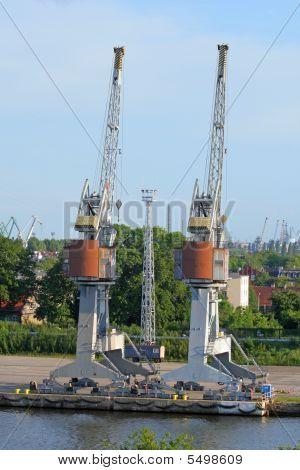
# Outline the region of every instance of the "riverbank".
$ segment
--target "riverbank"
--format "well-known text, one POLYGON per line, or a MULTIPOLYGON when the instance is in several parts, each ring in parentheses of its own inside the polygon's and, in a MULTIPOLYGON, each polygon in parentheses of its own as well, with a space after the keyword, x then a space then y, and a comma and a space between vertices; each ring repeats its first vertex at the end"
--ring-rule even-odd
POLYGON ((284 416, 288 417, 289 416, 300 417, 300 397, 277 397, 268 405, 269 415, 277 417, 278 416, 284 416))

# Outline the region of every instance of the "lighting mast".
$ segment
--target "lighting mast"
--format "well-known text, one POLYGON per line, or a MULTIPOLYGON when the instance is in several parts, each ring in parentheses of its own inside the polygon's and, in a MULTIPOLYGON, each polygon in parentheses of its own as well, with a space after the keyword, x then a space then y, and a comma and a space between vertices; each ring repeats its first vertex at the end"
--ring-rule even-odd
POLYGON ((142 199, 145 203, 146 209, 146 218, 144 232, 144 249, 143 268, 142 291, 141 314, 141 330, 140 337, 141 343, 150 345, 155 342, 155 292, 154 269, 153 231, 153 221, 152 217, 153 213, 153 201, 156 196, 156 190, 142 190, 142 199))
POLYGON ((175 250, 175 272, 181 271, 181 277, 191 289, 192 296, 190 322, 188 361, 187 365, 168 373, 163 376, 165 380, 180 380, 189 381, 193 380, 230 382, 237 377, 247 377, 253 379, 257 376, 249 370, 231 362, 231 338, 224 335, 219 331, 219 293, 226 285, 228 277, 228 262, 229 254, 227 248, 224 248, 224 227, 225 217, 221 216, 221 203, 222 175, 224 152, 225 101, 226 93, 226 73, 228 45, 222 43, 218 48, 218 57, 216 87, 214 102, 213 121, 210 142, 210 155, 208 179, 206 191, 200 192, 199 184, 197 179, 194 186, 188 226, 190 237, 188 241, 184 242, 182 250, 175 250), (211 364, 207 363, 210 356, 211 364))

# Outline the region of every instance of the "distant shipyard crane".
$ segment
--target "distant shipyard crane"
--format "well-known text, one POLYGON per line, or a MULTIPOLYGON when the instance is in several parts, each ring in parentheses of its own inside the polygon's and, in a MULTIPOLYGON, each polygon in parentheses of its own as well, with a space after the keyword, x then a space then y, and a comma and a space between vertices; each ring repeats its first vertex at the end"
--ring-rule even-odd
POLYGON ((274 233, 274 243, 276 243, 277 237, 278 228, 279 224, 279 219, 277 219, 274 233))
POLYGON ((21 232, 16 220, 12 215, 9 220, 6 224, 2 222, 0 228, 0 234, 8 238, 11 238, 15 228, 17 232, 17 238, 19 238, 19 236, 20 232, 21 232))
POLYGON ((33 215, 22 229, 20 229, 16 219, 12 216, 6 224, 2 223, 0 225, 0 233, 8 238, 12 238, 13 233, 15 233, 14 228, 18 234, 16 238, 22 241, 24 248, 27 248, 29 239, 31 238, 36 223, 42 224, 42 223, 37 216, 33 215))
POLYGON ((282 222, 280 236, 280 244, 283 245, 288 243, 289 236, 288 231, 288 226, 285 220, 283 218, 282 222))
POLYGON ((267 220, 268 222, 268 217, 266 217, 264 223, 262 231, 260 238, 261 242, 261 244, 263 243, 264 235, 266 230, 267 220))
POLYGON ((175 273, 181 271, 181 277, 191 289, 192 295, 190 322, 188 364, 180 368, 167 373, 162 377, 166 380, 230 382, 239 377, 246 377, 254 381, 256 375, 247 368, 234 364, 231 360, 231 343, 232 337, 224 335, 219 329, 219 293, 226 285, 228 277, 228 249, 224 248, 224 228, 225 218, 221 216, 221 204, 222 174, 224 150, 225 103, 226 87, 226 69, 228 45, 222 43, 218 48, 218 56, 217 75, 210 149, 210 157, 207 190, 201 193, 197 179, 193 191, 188 228, 190 239, 183 244, 182 250, 175 250, 175 273))
POLYGON ((120 121, 122 77, 122 71, 124 51, 124 47, 115 47, 113 72, 106 123, 100 182, 98 190, 91 193, 88 180, 84 184, 79 205, 78 214, 75 224, 75 229, 83 235, 83 239, 73 241, 65 252, 65 264, 67 273, 79 285, 80 293, 80 299, 76 355, 75 361, 57 369, 51 373, 51 377, 75 377, 116 379, 127 375, 140 373, 147 376, 148 371, 123 359, 124 341, 124 335, 110 329, 109 312, 109 289, 116 277, 115 267, 116 263, 116 253, 115 242, 116 232, 112 223, 112 216, 116 175, 120 121), (103 357, 101 363, 95 360, 96 352, 102 353, 103 357))
POLYGON ((146 207, 146 218, 144 232, 144 250, 143 267, 142 290, 141 315, 141 328, 140 337, 141 343, 152 345, 155 341, 155 290, 154 267, 153 233, 153 201, 156 195, 156 190, 142 190, 142 199, 145 203, 146 207))
POLYGON ((29 239, 30 239, 33 233, 34 228, 37 222, 38 223, 41 225, 42 225, 42 223, 37 216, 33 215, 32 218, 31 223, 30 220, 20 232, 19 230, 19 233, 18 238, 21 239, 24 247, 27 248, 29 239), (28 228, 28 224, 29 222, 29 226, 28 228), (27 234, 26 232, 27 230, 27 234))
POLYGON ((264 246, 263 241, 265 232, 268 219, 268 217, 265 217, 265 218, 262 230, 261 235, 256 238, 255 243, 255 251, 262 251, 264 246))

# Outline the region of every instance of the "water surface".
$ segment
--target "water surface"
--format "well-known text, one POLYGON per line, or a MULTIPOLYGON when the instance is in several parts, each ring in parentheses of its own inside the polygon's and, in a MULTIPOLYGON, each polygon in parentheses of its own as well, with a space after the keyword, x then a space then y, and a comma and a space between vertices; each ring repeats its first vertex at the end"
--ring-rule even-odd
POLYGON ((50 410, 29 409, 30 410, 3 408, 0 412, 0 448, 9 449, 103 449, 103 443, 108 440, 119 444, 128 438, 128 434, 145 426, 161 435, 169 431, 172 435, 184 433, 192 434, 197 448, 212 449, 276 449, 284 445, 293 445, 293 439, 300 444, 300 418, 267 418, 224 416, 201 416, 149 413, 110 412, 98 411, 50 410))

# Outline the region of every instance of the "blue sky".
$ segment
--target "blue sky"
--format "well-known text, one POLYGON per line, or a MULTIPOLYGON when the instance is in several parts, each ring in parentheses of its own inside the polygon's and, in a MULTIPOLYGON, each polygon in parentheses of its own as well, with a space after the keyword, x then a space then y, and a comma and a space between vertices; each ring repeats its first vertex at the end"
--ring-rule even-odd
MULTIPOLYGON (((296 5, 295 1, 278 2, 198 0, 174 1, 30 0, 1 0, 95 141, 100 144, 112 57, 113 45, 124 45, 126 49, 124 72, 124 102, 122 140, 122 160, 118 174, 128 193, 118 190, 118 196, 125 200, 140 200, 140 188, 157 188, 159 201, 183 200, 189 205, 195 177, 203 181, 206 150, 197 160, 174 194, 174 189, 208 137, 214 87, 217 44, 225 41, 230 45, 228 65, 228 105, 233 100, 296 5)), ((43 228, 35 230, 38 236, 48 236, 53 230, 59 238, 63 233, 63 210, 65 201, 78 201, 84 178, 94 179, 98 152, 65 104, 0 6, 0 73, 1 77, 0 106, 0 153, 1 157, 0 220, 6 221, 13 214, 22 226, 33 213, 43 219, 43 228)), ((252 239, 260 233, 265 216, 270 217, 265 235, 272 237, 277 219, 284 219, 296 230, 300 229, 298 192, 300 168, 299 159, 300 95, 299 33, 300 7, 229 113, 226 128, 226 146, 228 150, 224 170, 223 207, 229 199, 236 202, 229 227, 235 239, 252 239)), ((159 220, 163 225, 165 212, 162 207, 159 220)))

